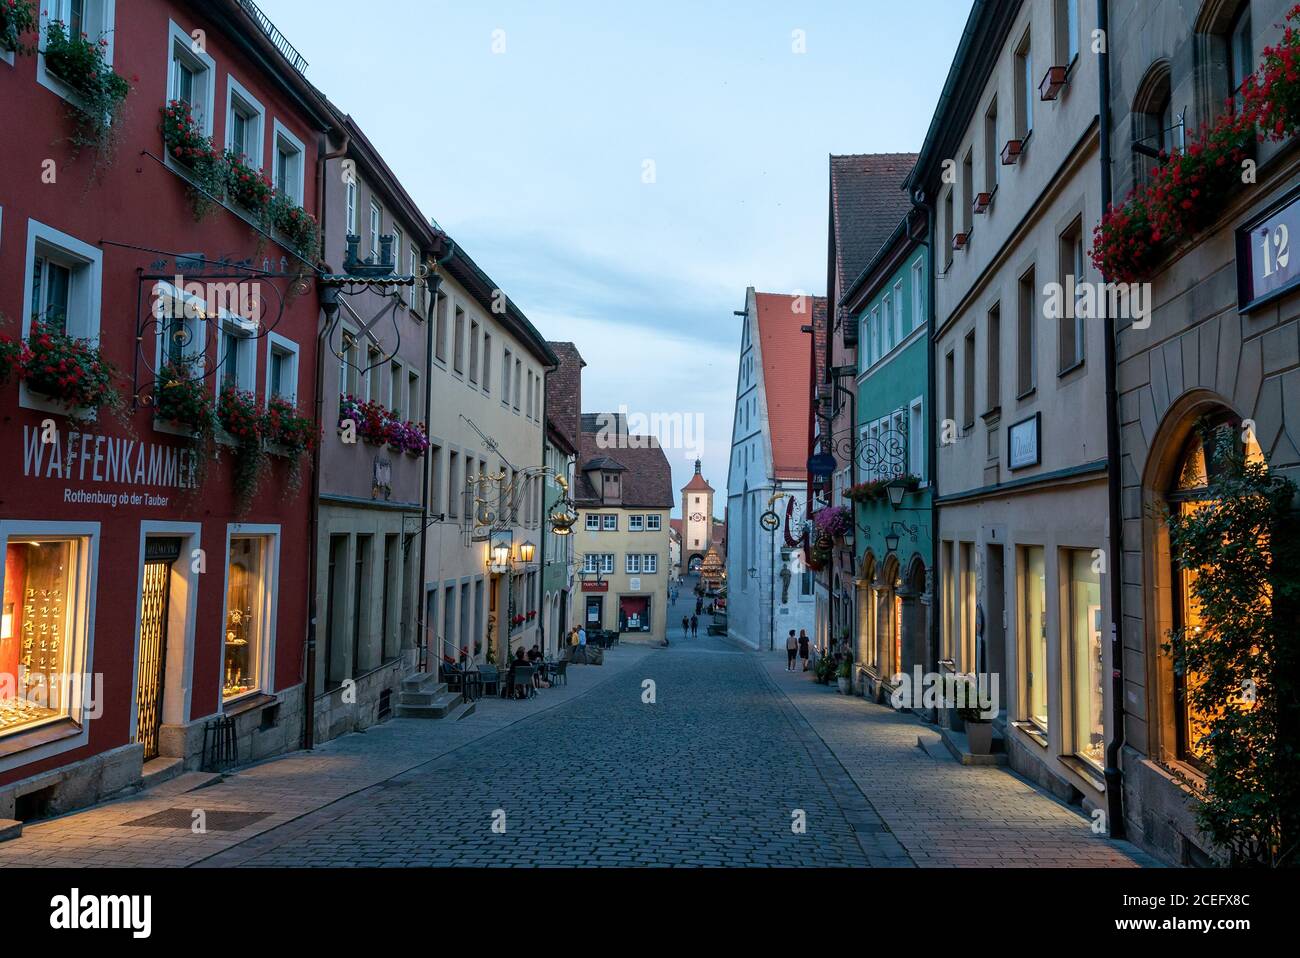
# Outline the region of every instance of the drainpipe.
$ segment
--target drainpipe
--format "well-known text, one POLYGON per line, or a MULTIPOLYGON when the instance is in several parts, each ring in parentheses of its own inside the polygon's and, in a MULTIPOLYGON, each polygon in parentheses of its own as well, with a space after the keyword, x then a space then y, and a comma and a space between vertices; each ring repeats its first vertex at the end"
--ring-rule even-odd
MULTIPOLYGON (((546 492, 545 488, 550 479, 546 468, 547 422, 547 382, 554 369, 547 367, 544 372, 541 399, 541 463, 543 467, 542 480, 540 485, 539 520, 539 542, 538 546, 539 564, 538 583, 540 592, 545 596, 546 590, 546 547, 548 515, 545 508, 546 492)), ((545 655, 546 635, 546 615, 539 612, 539 648, 545 655)))
MULTIPOLYGON (((318 541, 320 510, 320 472, 322 432, 318 432, 318 441, 313 445, 311 460, 312 481, 309 520, 307 581, 309 590, 309 601, 304 684, 304 729, 302 741, 304 750, 312 750, 314 746, 314 708, 316 679, 318 541)), ((326 288, 319 296, 326 317, 317 334, 315 364, 314 397, 314 420, 319 431, 322 420, 324 353, 338 308, 338 289, 326 288)), ((323 257, 327 219, 325 199, 326 168, 328 161, 345 156, 350 144, 350 136, 344 131, 340 150, 326 153, 328 134, 323 135, 317 158, 317 207, 323 257)), ((334 272, 328 264, 322 263, 322 268, 328 273, 334 272)))
MULTIPOLYGON (((926 223, 926 239, 919 244, 927 250, 926 319, 928 326, 926 339, 927 367, 926 401, 930 431, 926 445, 926 465, 931 497, 931 582, 930 613, 928 617, 928 642, 927 671, 938 675, 942 604, 941 600, 939 507, 935 504, 938 497, 937 440, 938 435, 937 394, 935 367, 936 343, 936 319, 935 300, 936 286, 935 233, 936 227, 933 206, 927 199, 923 190, 917 189, 911 197, 914 208, 921 211, 926 223)), ((930 722, 937 722, 938 716, 937 711, 924 713, 930 722)))
MULTIPOLYGON (((427 566, 427 541, 429 529, 433 521, 431 505, 431 468, 427 456, 422 465, 422 473, 420 551, 418 569, 416 624, 416 640, 417 650, 423 640, 428 624, 425 619, 428 604, 426 584, 427 566)), ((431 270, 427 281, 429 300, 426 308, 429 312, 426 318, 425 411, 426 430, 432 432, 432 374, 434 367, 434 330, 438 298, 442 278, 440 274, 431 270)), ((441 642, 431 647, 425 646, 425 666, 428 671, 439 672, 443 648, 441 642)), ((417 670, 419 665, 417 654, 417 670)))
MULTIPOLYGON (((1104 319, 1108 502, 1108 535, 1111 549, 1107 564, 1111 614, 1110 642, 1112 665, 1111 697, 1112 735, 1107 747, 1104 774, 1109 836, 1122 839, 1126 832, 1124 815, 1120 753, 1125 738, 1122 621, 1122 535, 1121 452, 1118 410, 1116 330, 1115 319, 1107 309, 1104 319)), ((1108 49, 1103 46, 1098 58, 1099 80, 1099 141, 1101 176, 1101 195, 1103 210, 1112 200, 1110 82, 1108 49)), ((1098 29, 1103 37, 1108 34, 1108 0, 1097 0, 1098 29)))

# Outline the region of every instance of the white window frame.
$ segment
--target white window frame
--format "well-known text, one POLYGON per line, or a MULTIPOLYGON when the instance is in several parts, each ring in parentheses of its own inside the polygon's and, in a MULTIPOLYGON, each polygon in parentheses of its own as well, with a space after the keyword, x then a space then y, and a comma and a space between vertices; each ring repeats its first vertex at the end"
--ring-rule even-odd
POLYGON ((408 267, 411 275, 415 277, 416 281, 409 290, 408 297, 408 307, 413 312, 420 312, 422 308, 423 291, 419 283, 420 252, 413 242, 408 252, 408 267))
POLYGON ((242 318, 223 311, 218 320, 215 348, 215 373, 212 378, 214 394, 219 397, 223 387, 227 370, 223 348, 224 334, 229 328, 245 335, 235 337, 242 343, 246 343, 248 347, 240 346, 237 353, 235 371, 235 384, 238 389, 256 395, 257 340, 256 335, 242 318))
POLYGON ((585 531, 600 532, 600 515, 596 513, 587 513, 585 520, 585 531))
POLYGON ((893 290, 893 298, 894 313, 892 319, 895 330, 895 340, 897 344, 901 344, 907 335, 903 325, 903 282, 901 278, 895 282, 893 290))
MULTIPOLYGON (((68 335, 88 340, 97 345, 100 339, 102 295, 102 251, 67 234, 29 218, 23 283, 22 338, 27 338, 31 331, 32 293, 32 277, 38 246, 48 248, 41 253, 47 256, 50 247, 57 257, 74 261, 81 283, 84 287, 85 302, 79 314, 77 326, 68 325, 68 335)), ((20 383, 20 405, 25 408, 55 413, 67 413, 66 407, 29 392, 26 383, 20 383)))
POLYGON ((925 425, 923 397, 917 397, 909 405, 908 440, 908 471, 922 480, 926 481, 925 462, 925 438, 924 433, 925 425), (915 427, 919 424, 919 430, 915 427))
POLYGON ((270 332, 267 337, 266 370, 264 389, 264 402, 268 403, 272 397, 272 358, 275 353, 292 356, 292 392, 283 397, 296 407, 297 403, 300 378, 300 351, 299 344, 293 340, 274 332, 270 332))
POLYGON ((583 564, 582 571, 586 573, 594 573, 599 571, 599 566, 600 558, 599 554, 593 553, 586 553, 583 558, 583 564))
POLYGON ((377 200, 372 199, 370 203, 368 221, 369 247, 371 257, 378 263, 380 254, 380 239, 382 235, 383 221, 383 209, 377 200))
POLYGON ((279 184, 279 145, 281 141, 296 150, 297 161, 295 170, 290 171, 294 175, 286 178, 287 185, 291 188, 287 191, 290 198, 300 206, 304 205, 306 150, 305 143, 289 131, 279 118, 274 118, 273 123, 272 150, 272 183, 279 184))
MULTIPOLYGON (((71 654, 68 662, 70 674, 93 675, 93 649, 95 634, 95 617, 98 593, 99 547, 101 528, 100 522, 70 522, 15 519, 0 519, 0 556, 6 555, 9 539, 24 537, 84 539, 84 548, 78 550, 77 588, 76 652, 71 654)), ((73 698, 68 716, 78 716, 79 731, 32 748, 20 750, 0 758, 0 774, 89 744, 89 723, 84 688, 72 684, 71 691, 73 698)), ((21 739, 28 732, 16 731, 0 741, 21 739)), ((0 560, 0 594, 3 594, 5 570, 4 563, 0 560)), ((70 628, 64 641, 73 641, 70 628)), ((39 730, 44 725, 32 726, 31 732, 39 730)))
POLYGON ((645 574, 657 574, 657 554, 642 554, 642 572, 645 574))
MULTIPOLYGON (((79 108, 84 107, 84 101, 72 88, 47 70, 43 51, 46 44, 46 28, 51 19, 62 20, 61 16, 50 17, 51 7, 58 5, 58 13, 62 12, 63 0, 42 0, 37 5, 39 24, 37 63, 37 82, 60 97, 79 108)), ((113 66, 115 42, 115 0, 86 0, 98 4, 97 11, 100 22, 100 35, 108 41, 103 53, 106 65, 113 66)), ((11 55, 8 61, 11 65, 15 62, 11 55)), ((167 64, 170 70, 170 56, 167 64)))
POLYGON ((646 515, 646 527, 648 531, 661 531, 662 525, 661 516, 656 514, 646 515))
POLYGON ((644 530, 644 516, 640 515, 629 515, 628 519, 630 532, 640 532, 644 530))
MULTIPOLYGON (((405 391, 407 383, 405 372, 407 367, 400 359, 392 358, 388 361, 389 381, 386 406, 391 410, 397 409, 400 413, 401 406, 405 406, 405 399, 401 397, 401 393, 405 391)), ((411 420, 411 416, 407 415, 401 418, 411 420)))
POLYGON ((618 531, 618 513, 602 514, 602 531, 618 531))
POLYGON ((625 574, 640 574, 641 568, 641 554, 629 553, 625 555, 625 574))
POLYGON ((925 284, 924 259, 917 259, 912 265, 912 330, 919 328, 925 323, 924 308, 925 284))
POLYGON ((346 230, 349 235, 357 235, 357 220, 359 197, 359 182, 354 175, 349 177, 345 185, 345 212, 346 230))
POLYGON ((237 107, 241 106, 256 118, 255 134, 252 138, 254 151, 246 154, 246 162, 254 169, 260 171, 264 169, 265 121, 265 109, 257 99, 231 75, 227 74, 226 80, 227 92, 226 102, 224 143, 227 150, 238 153, 233 142, 234 126, 234 117, 237 107))
POLYGON ((394 240, 392 249, 393 251, 394 273, 400 273, 402 261, 402 249, 404 236, 403 232, 398 225, 394 221, 391 231, 394 240))
POLYGON ((605 553, 601 555, 601 572, 606 575, 612 575, 615 571, 615 553, 605 553))
POLYGON ((206 75, 201 101, 202 115, 198 117, 200 130, 205 136, 212 137, 214 125, 216 72, 214 59, 203 48, 197 48, 191 35, 174 21, 168 20, 167 90, 166 103, 177 99, 179 94, 176 84, 175 64, 178 57, 197 73, 201 72, 206 75))
POLYGON ((258 683, 256 688, 228 700, 222 694, 225 657, 225 628, 221 628, 222 640, 216 688, 219 712, 223 713, 233 705, 257 694, 274 694, 276 690, 274 665, 280 584, 280 562, 281 526, 277 524, 235 524, 227 524, 223 569, 224 581, 221 608, 223 619, 228 608, 229 596, 229 573, 232 542, 234 538, 256 537, 271 540, 264 544, 264 580, 260 621, 263 625, 261 639, 262 646, 258 651, 258 683))

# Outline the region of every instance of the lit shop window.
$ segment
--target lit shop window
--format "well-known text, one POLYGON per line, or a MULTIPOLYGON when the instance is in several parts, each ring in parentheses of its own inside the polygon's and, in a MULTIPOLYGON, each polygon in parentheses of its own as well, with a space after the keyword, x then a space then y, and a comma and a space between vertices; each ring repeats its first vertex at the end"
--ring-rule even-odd
POLYGON ((88 541, 81 539, 11 539, 6 546, 2 614, 0 618, 0 735, 72 715, 76 689, 72 677, 81 658, 79 644, 84 641, 80 625, 87 599, 79 570, 88 541))
POLYGON ((1101 598, 1100 576, 1090 551, 1073 550, 1068 553, 1070 576, 1070 594, 1068 631, 1072 673, 1071 678, 1074 715, 1075 754, 1099 767, 1103 764, 1103 692, 1101 598))
POLYGON ((1020 583, 1024 663, 1023 673, 1027 696, 1027 718, 1045 732, 1048 727, 1048 690, 1047 657, 1048 642, 1046 620, 1046 577, 1044 548, 1037 546, 1020 548, 1020 583))
POLYGON ((262 537, 233 537, 231 541, 225 619, 225 645, 223 699, 228 700, 259 689, 262 680, 259 667, 267 629, 271 570, 268 555, 268 540, 262 537))

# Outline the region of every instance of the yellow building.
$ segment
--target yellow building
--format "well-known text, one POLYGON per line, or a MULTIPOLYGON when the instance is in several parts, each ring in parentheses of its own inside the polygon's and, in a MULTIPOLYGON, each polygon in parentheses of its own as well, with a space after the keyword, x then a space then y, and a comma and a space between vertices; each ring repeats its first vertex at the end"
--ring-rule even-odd
POLYGON ((580 517, 574 529, 576 566, 580 579, 579 596, 573 604, 573 625, 664 639, 670 564, 669 515, 673 505, 670 466, 656 438, 629 434, 621 414, 583 414, 577 477, 573 496, 580 517))

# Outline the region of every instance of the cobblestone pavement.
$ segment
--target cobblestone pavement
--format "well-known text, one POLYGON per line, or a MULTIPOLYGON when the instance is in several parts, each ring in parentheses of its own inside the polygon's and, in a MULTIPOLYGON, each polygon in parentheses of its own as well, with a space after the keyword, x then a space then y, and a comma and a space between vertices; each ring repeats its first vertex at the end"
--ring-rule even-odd
POLYGON ((932 758, 916 746, 916 720, 814 684, 807 675, 785 673, 783 654, 744 651, 711 636, 682 640, 680 624, 686 592, 670 612, 670 648, 626 643, 608 653, 605 666, 572 667, 570 687, 544 690, 530 702, 483 701, 476 713, 458 722, 403 719, 230 774, 217 784, 190 792, 181 779, 133 797, 30 826, 19 839, 0 844, 0 867, 138 865, 225 867, 384 865, 557 866, 691 866, 1136 865, 1151 861, 1127 845, 1092 836, 1085 818, 1003 769, 966 767, 932 758), (194 810, 250 812, 264 817, 194 835, 187 818, 194 810), (162 828, 125 824, 170 809, 180 827, 162 828))

